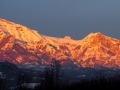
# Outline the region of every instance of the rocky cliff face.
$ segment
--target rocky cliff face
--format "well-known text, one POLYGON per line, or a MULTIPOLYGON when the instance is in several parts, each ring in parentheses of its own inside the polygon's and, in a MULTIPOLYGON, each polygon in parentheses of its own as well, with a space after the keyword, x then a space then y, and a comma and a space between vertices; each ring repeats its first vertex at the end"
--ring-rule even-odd
POLYGON ((60 61, 62 65, 75 65, 85 67, 103 67, 101 66, 110 67, 115 67, 119 68, 120 66, 120 40, 115 39, 104 35, 99 32, 95 33, 91 33, 83 39, 81 40, 73 40, 70 36, 66 36, 63 38, 52 37, 39 34, 37 31, 33 30, 19 24, 16 24, 3 19, 0 19, 0 60, 5 60, 18 64, 18 63, 23 64, 48 64, 50 63, 52 58, 54 58, 60 61))

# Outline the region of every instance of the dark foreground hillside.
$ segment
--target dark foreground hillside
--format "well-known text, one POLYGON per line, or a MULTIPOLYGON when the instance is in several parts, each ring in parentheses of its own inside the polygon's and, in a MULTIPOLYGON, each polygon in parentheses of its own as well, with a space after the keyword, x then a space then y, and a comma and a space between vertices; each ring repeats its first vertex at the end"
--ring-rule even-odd
MULTIPOLYGON (((29 88, 29 85, 25 84, 27 85, 20 86, 16 88, 11 89, 14 90, 119 90, 120 88, 120 77, 118 76, 110 78, 107 79, 103 77, 96 78, 89 80, 82 80, 75 82, 70 83, 68 82, 62 82, 57 85, 56 84, 52 82, 52 80, 41 81, 41 84, 38 85, 34 88, 29 88)), ((2 83, 0 82, 1 85, 0 86, 2 88, 2 83)), ((1 90, 5 90, 7 89, 0 89, 1 90)), ((51 79, 50 77, 49 79, 51 79)))
POLYGON ((106 69, 98 70, 88 68, 72 69, 68 68, 63 70, 63 66, 62 68, 58 61, 53 61, 53 63, 49 65, 51 66, 45 68, 45 70, 43 70, 43 66, 40 68, 34 69, 37 68, 30 65, 30 67, 26 66, 25 67, 27 68, 19 68, 15 65, 8 62, 0 62, 0 90, 116 90, 120 89, 120 70, 118 69, 106 69), (87 76, 93 75, 93 73, 97 75, 96 76, 89 77, 85 77, 85 75, 89 75, 87 76), (83 76, 84 73, 84 77, 75 77, 78 76, 83 76), (97 70, 97 74, 96 73, 97 70))
POLYGON ((110 78, 107 79, 104 77, 95 78, 90 80, 83 80, 76 82, 72 82, 74 83, 68 84, 68 83, 63 85, 60 90, 119 90, 120 88, 120 77, 118 76, 110 78))

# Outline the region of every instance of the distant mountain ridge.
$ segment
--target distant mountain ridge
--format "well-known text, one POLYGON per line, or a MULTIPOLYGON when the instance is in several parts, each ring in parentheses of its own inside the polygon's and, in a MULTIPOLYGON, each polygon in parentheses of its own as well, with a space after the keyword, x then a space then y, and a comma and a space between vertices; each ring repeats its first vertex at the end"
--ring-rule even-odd
POLYGON ((31 30, 31 29, 26 27, 19 24, 16 24, 12 22, 8 21, 4 19, 0 19, 0 59, 2 60, 6 60, 13 63, 18 64, 48 64, 50 63, 52 58, 54 58, 57 60, 61 61, 61 64, 64 65, 75 65, 85 67, 93 67, 91 68, 102 67, 119 68, 120 66, 120 40, 106 36, 99 32, 95 33, 91 33, 83 39, 81 40, 74 40, 69 36, 65 36, 64 38, 60 38, 42 35, 40 34, 35 30, 31 30))

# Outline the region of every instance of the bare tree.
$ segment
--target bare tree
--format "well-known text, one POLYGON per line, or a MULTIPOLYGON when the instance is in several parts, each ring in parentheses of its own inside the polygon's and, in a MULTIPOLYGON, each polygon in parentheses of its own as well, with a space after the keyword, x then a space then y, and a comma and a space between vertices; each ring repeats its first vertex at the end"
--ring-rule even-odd
POLYGON ((54 64, 51 64, 51 68, 53 69, 54 75, 54 84, 56 89, 58 90, 60 87, 61 83, 61 79, 60 79, 63 73, 62 68, 59 61, 54 59, 52 59, 52 63, 54 64))
POLYGON ((63 73, 62 68, 59 61, 54 59, 53 58, 51 64, 50 62, 50 66, 48 69, 47 67, 44 73, 44 78, 41 82, 39 89, 44 90, 49 90, 47 89, 54 90, 59 90, 62 83, 61 81, 61 77, 63 73))

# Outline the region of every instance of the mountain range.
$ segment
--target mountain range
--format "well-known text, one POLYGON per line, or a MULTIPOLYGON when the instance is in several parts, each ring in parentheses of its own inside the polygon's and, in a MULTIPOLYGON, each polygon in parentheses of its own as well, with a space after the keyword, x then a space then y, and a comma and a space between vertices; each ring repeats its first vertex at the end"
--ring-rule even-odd
POLYGON ((3 60, 8 61, 15 64, 37 64, 35 65, 42 64, 50 64, 53 58, 60 61, 62 65, 74 65, 80 67, 88 67, 95 68, 100 67, 119 68, 120 66, 120 40, 107 36, 99 32, 93 33, 91 33, 84 38, 80 40, 75 40, 70 37, 71 36, 66 36, 63 38, 54 37, 43 35, 39 33, 35 30, 33 30, 25 26, 8 21, 0 18, 0 60, 3 60))

